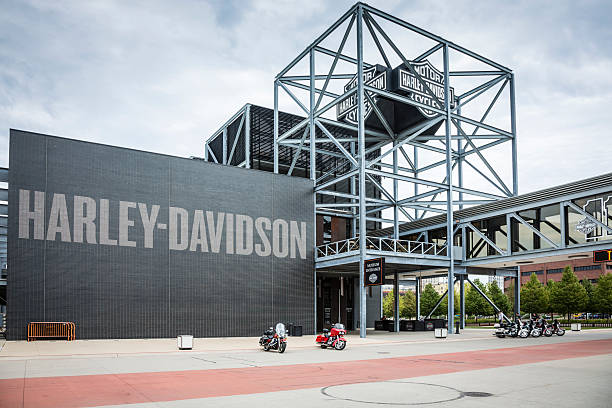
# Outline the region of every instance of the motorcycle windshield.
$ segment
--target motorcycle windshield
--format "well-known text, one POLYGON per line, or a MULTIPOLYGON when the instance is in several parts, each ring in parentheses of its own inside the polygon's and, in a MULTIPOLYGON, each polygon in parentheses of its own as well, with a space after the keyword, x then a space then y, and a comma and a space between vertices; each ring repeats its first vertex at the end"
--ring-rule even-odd
POLYGON ((344 330, 345 328, 345 326, 344 325, 340 323, 335 323, 333 327, 336 329, 344 330))
POLYGON ((286 333, 286 329, 284 324, 283 323, 279 323, 276 325, 276 329, 275 329, 277 334, 282 337, 285 337, 286 333))

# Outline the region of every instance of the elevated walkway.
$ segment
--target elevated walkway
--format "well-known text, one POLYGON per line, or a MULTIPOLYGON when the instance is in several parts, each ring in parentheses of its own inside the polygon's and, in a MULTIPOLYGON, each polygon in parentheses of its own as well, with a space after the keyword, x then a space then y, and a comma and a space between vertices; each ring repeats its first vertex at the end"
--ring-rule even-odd
MULTIPOLYGON (((454 251, 455 268, 458 273, 478 273, 511 276, 517 276, 518 266, 531 263, 561 261, 569 259, 592 257, 593 251, 612 248, 612 172, 600 176, 464 209, 454 212, 454 251)), ((400 224, 400 239, 392 239, 393 227, 370 232, 366 240, 367 258, 384 257, 388 273, 403 272, 409 276, 411 271, 429 270, 432 274, 445 273, 449 266, 446 238, 446 214, 400 224)), ((352 269, 356 274, 359 262, 359 236, 341 241, 328 243, 317 247, 315 262, 318 271, 328 271, 332 269, 342 273, 352 269)))

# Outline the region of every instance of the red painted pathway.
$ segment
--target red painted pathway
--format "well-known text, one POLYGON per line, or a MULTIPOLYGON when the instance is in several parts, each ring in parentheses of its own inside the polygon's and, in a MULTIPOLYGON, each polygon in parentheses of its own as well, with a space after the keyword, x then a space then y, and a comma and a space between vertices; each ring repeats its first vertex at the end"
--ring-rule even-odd
POLYGON ((306 364, 244 368, 122 374, 115 374, 12 379, 0 380, 0 407, 80 407, 165 401, 259 393, 311 388, 350 383, 371 382, 467 371, 606 354, 612 354, 612 340, 594 340, 522 347, 477 351, 317 364, 306 364))

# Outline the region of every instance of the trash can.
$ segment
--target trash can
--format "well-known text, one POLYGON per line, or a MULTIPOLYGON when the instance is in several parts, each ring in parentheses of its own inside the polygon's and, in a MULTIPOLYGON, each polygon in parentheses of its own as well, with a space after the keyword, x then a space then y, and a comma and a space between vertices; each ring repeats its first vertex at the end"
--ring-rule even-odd
POLYGON ((293 323, 288 323, 286 324, 287 328, 287 335, 289 336, 293 336, 293 323))
POLYGON ((177 338, 177 345, 180 351, 181 350, 191 350, 193 346, 193 336, 191 335, 179 335, 177 338))
POLYGON ((375 322, 375 330, 386 330, 386 320, 378 320, 376 321, 375 322))
POLYGON ((571 331, 581 331, 581 323, 572 323, 571 326, 571 331))
POLYGON ((446 338, 447 336, 447 329, 445 328, 435 328, 434 331, 435 338, 446 338))

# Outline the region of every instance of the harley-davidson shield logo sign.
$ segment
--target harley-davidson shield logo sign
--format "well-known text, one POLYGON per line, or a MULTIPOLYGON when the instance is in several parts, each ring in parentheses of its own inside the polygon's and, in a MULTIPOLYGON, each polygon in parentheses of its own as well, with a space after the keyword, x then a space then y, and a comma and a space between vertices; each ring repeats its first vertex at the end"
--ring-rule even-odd
MULTIPOLYGON (((357 124, 357 94, 355 93, 337 104, 337 119, 353 124, 357 124)), ((387 90, 387 70, 380 65, 376 65, 364 70, 364 84, 380 90, 387 90)), ((357 86, 357 74, 344 86, 344 92, 346 93, 357 86)), ((364 120, 368 118, 373 109, 367 97, 364 103, 364 120)), ((378 98, 374 93, 365 91, 376 104, 378 98)))
MULTIPOLYGON (((396 68, 393 73, 396 90, 405 92, 409 98, 416 102, 439 109, 444 109, 431 95, 425 88, 422 82, 404 65, 396 68)), ((441 103, 445 102, 444 87, 444 75, 433 66, 428 60, 420 62, 408 61, 414 70, 441 103)), ((422 107, 418 107, 419 111, 426 117, 432 117, 438 114, 431 110, 422 107)), ((454 89, 449 87, 450 95, 451 107, 454 108, 454 89)))

